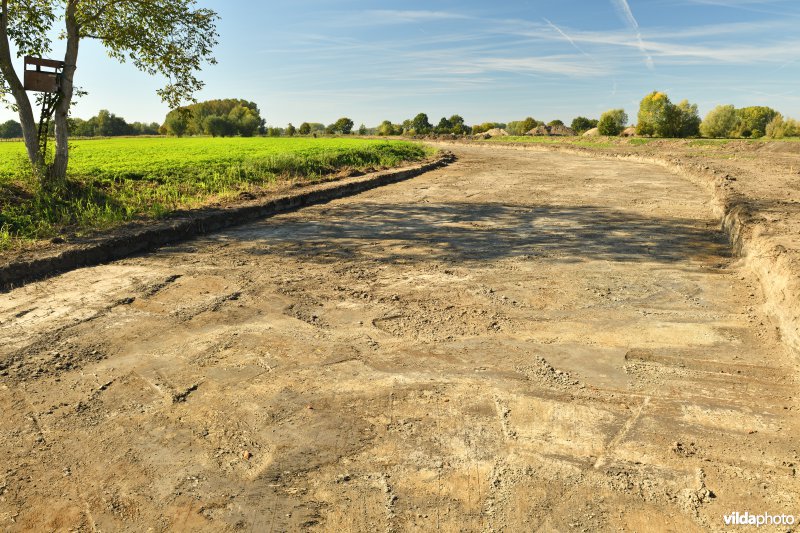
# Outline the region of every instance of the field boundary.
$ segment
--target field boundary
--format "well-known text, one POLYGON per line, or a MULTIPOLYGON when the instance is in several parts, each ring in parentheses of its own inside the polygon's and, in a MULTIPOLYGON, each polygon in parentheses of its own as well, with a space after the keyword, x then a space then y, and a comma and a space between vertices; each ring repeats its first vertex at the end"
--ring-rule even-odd
MULTIPOLYGON (((631 154, 611 154, 602 152, 597 149, 556 145, 530 145, 493 142, 490 146, 508 149, 566 153, 606 160, 629 161, 657 165, 705 189, 711 195, 711 205, 736 254, 743 259, 746 265, 758 278, 766 299, 766 310, 777 321, 783 341, 796 357, 800 359, 800 254, 792 253, 775 241, 776 235, 770 235, 768 228, 760 225, 747 197, 733 190, 732 185, 736 177, 714 169, 706 164, 688 164, 675 157, 654 157, 631 154)), ((462 144, 488 146, 485 142, 468 141, 462 144)))
POLYGON ((218 208, 202 208, 188 211, 164 221, 152 221, 126 225, 78 242, 27 252, 0 265, 0 291, 5 292, 30 282, 42 279, 77 269, 109 262, 140 253, 153 251, 163 246, 190 239, 194 237, 306 207, 361 193, 379 187, 406 180, 450 164, 457 159, 451 152, 444 152, 433 159, 416 165, 373 173, 362 176, 302 187, 298 191, 276 196, 271 195, 244 203, 218 208))

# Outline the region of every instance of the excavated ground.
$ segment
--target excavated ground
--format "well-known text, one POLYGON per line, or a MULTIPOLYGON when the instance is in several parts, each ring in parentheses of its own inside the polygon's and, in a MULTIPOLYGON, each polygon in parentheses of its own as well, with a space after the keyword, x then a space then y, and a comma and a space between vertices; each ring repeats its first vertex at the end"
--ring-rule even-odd
POLYGON ((707 191, 656 166, 553 153, 465 146, 455 148, 459 163, 421 177, 104 266, 79 270, 0 295, 0 528, 7 530, 333 531, 420 530, 467 531, 697 531, 726 529, 722 517, 732 511, 800 515, 796 364, 764 310, 758 282, 732 253, 711 210, 707 191))

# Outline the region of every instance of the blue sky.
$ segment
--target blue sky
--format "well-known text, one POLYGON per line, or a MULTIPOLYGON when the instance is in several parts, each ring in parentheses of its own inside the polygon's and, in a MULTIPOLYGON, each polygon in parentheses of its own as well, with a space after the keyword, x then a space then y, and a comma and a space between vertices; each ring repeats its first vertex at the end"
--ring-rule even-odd
MULTIPOLYGON (((278 0, 267 2, 236 0, 201 0, 197 3, 220 13, 220 44, 215 52, 220 64, 203 70, 206 88, 197 95, 199 99, 237 97, 255 101, 270 125, 312 121, 330 123, 343 115, 372 126, 387 118, 396 122, 425 111, 434 122, 443 115, 460 114, 470 123, 517 120, 529 116, 544 120, 559 118, 567 122, 577 115, 596 117, 605 109, 623 107, 634 120, 640 98, 654 89, 666 91, 675 102, 685 98, 699 105, 702 115, 718 104, 770 105, 788 116, 800 118, 800 0, 441 0, 389 2, 358 0, 278 0)), ((161 81, 109 60, 97 43, 85 42, 81 52, 77 83, 90 92, 75 109, 75 115, 88 118, 104 107, 131 121, 161 121, 167 110, 155 93, 161 81)), ((14 118, 13 112, 2 110, 0 120, 14 118)))

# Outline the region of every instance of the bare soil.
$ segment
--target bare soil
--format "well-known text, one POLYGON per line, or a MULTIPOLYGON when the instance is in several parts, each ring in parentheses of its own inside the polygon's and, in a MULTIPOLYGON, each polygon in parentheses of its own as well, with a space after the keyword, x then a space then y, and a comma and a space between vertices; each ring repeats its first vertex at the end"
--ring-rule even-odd
POLYGON ((78 270, 0 296, 0 527, 6 530, 167 531, 422 531, 724 531, 723 514, 738 511, 800 514, 796 359, 764 305, 767 300, 748 262, 733 254, 707 188, 655 165, 550 152, 461 145, 457 164, 406 181, 110 264, 78 270))

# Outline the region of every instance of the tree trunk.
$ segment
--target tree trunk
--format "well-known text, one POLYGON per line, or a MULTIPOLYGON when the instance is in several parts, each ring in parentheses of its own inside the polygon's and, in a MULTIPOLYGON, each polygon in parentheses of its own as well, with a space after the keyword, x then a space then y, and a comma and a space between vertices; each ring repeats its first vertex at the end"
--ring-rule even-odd
POLYGON ((67 40, 67 46, 64 61, 65 65, 62 76, 61 87, 56 106, 54 119, 55 125, 55 156, 53 164, 49 167, 48 176, 52 185, 63 183, 65 179, 69 161, 68 126, 68 119, 74 91, 74 78, 79 48, 79 30, 75 15, 75 0, 70 0, 67 5, 65 16, 67 40))
POLYGON ((31 103, 22 83, 14 69, 11 54, 8 33, 8 13, 7 0, 3 0, 0 12, 0 70, 10 89, 17 106, 25 144, 30 161, 34 167, 40 167, 42 163, 38 147, 38 131, 31 103))

